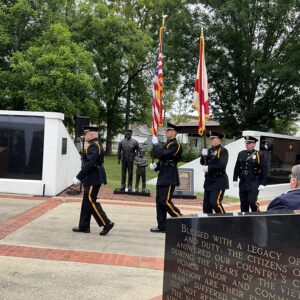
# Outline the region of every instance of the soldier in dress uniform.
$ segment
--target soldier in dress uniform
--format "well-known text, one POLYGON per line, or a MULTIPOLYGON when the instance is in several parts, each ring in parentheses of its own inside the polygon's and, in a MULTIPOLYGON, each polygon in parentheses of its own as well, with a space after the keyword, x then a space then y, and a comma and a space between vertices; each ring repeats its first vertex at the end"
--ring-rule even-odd
POLYGON ((255 146, 258 139, 254 137, 250 136, 245 136, 246 150, 242 150, 238 155, 234 170, 233 181, 234 186, 238 186, 238 178, 240 179, 239 186, 239 192, 241 212, 249 212, 249 205, 252 212, 259 212, 259 205, 257 201, 259 191, 265 189, 266 184, 267 180, 268 168, 267 163, 261 151, 255 150, 255 146))
POLYGON ((79 226, 73 228, 73 232, 79 232, 90 233, 90 226, 91 216, 92 214, 100 228, 103 226, 103 229, 100 233, 100 235, 105 235, 113 228, 114 224, 107 216, 100 203, 96 201, 101 184, 107 184, 104 166, 104 152, 101 146, 98 142, 98 128, 89 126, 84 128, 84 138, 88 145, 83 154, 83 165, 81 171, 73 179, 73 184, 78 184, 83 183, 84 191, 79 222, 79 226))
POLYGON ((153 136, 152 140, 153 146, 153 153, 154 157, 159 158, 159 163, 150 163, 150 169, 157 171, 159 170, 156 188, 156 202, 157 220, 158 226, 149 230, 152 232, 165 232, 166 228, 166 218, 168 212, 173 217, 178 217, 182 215, 179 209, 174 204, 172 201, 172 196, 176 186, 180 185, 178 169, 177 164, 180 160, 182 152, 182 145, 177 141, 176 137, 178 129, 175 125, 168 123, 166 132, 167 142, 162 147, 158 145, 158 141, 156 136, 153 136))
POLYGON ((221 145, 221 139, 225 136, 221 133, 210 131, 207 134, 211 141, 211 148, 202 150, 202 154, 200 158, 200 163, 203 167, 203 171, 205 172, 204 191, 203 208, 203 213, 212 213, 214 209, 215 213, 225 213, 225 209, 222 205, 222 201, 224 196, 225 190, 229 188, 228 177, 226 173, 226 168, 228 161, 228 150, 221 145))
POLYGON ((134 158, 137 154, 139 151, 139 146, 138 142, 134 139, 132 139, 132 131, 131 129, 127 129, 125 133, 125 138, 119 142, 118 147, 118 163, 122 162, 122 166, 121 185, 120 191, 125 191, 126 174, 128 170, 128 192, 131 192, 132 190, 133 169, 134 163, 134 158))

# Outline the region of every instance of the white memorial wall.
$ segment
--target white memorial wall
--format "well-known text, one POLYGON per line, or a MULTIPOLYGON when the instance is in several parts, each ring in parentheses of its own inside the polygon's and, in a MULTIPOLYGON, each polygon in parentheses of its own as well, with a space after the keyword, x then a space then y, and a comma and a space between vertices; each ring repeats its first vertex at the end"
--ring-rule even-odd
POLYGON ((42 176, 40 180, 7 178, 0 178, 0 193, 26 194, 35 195, 55 196, 67 188, 72 185, 72 179, 80 169, 81 165, 80 155, 73 142, 63 123, 64 115, 60 113, 46 112, 32 112, 10 111, 0 111, 0 116, 9 116, 44 117, 44 142, 43 155, 42 176), (65 152, 63 155, 63 138, 65 143, 65 152))

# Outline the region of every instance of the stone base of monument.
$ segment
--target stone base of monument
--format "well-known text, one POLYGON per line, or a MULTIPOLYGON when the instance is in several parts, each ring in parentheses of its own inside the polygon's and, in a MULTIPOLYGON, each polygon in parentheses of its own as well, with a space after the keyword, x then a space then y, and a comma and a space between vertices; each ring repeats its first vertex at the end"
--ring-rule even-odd
POLYGON ((114 194, 125 194, 129 195, 138 196, 150 197, 150 190, 142 191, 134 191, 136 190, 129 191, 126 189, 127 190, 122 190, 118 188, 117 187, 114 191, 114 194))
POLYGON ((300 299, 300 214, 278 212, 274 214, 265 213, 244 215, 238 214, 215 214, 211 216, 205 214, 193 217, 168 218, 166 229, 165 256, 163 288, 163 300, 187 299, 192 300, 203 299, 238 300, 249 299, 253 300, 268 299, 300 299))

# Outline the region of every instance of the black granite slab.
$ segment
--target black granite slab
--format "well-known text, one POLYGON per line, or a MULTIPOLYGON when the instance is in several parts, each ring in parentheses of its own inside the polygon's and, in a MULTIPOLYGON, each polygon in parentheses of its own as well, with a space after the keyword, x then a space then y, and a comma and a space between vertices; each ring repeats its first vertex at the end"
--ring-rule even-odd
POLYGON ((204 299, 208 300, 215 299, 227 300, 248 299, 252 300, 267 299, 285 300, 300 299, 300 214, 260 214, 230 215, 216 215, 212 216, 172 218, 167 220, 163 293, 163 300, 183 299, 188 300, 204 299))

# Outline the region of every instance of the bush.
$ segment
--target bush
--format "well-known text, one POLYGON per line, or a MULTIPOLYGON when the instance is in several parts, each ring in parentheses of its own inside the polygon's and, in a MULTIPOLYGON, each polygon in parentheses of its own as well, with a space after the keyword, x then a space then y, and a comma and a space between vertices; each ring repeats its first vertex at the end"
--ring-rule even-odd
POLYGON ((188 145, 183 145, 183 150, 182 154, 181 161, 185 162, 189 162, 199 157, 200 156, 200 152, 199 149, 189 147, 188 145))

